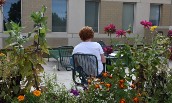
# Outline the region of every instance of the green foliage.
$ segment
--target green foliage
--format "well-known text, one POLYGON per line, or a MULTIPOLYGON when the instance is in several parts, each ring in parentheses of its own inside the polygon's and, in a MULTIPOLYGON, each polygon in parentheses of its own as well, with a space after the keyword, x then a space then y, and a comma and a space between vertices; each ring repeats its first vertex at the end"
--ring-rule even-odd
POLYGON ((46 19, 47 21, 47 17, 44 17, 44 14, 46 10, 46 8, 44 5, 41 10, 42 11, 35 12, 34 11, 31 15, 32 20, 35 22, 35 29, 34 27, 35 35, 34 34, 35 43, 39 44, 37 45, 41 47, 40 48, 46 53, 49 53, 48 48, 47 50, 48 47, 46 39, 46 34, 48 30, 47 26, 46 23, 47 25, 46 19))
POLYGON ((47 54, 48 52, 47 43, 45 38, 47 30, 46 22, 46 18, 48 18, 39 14, 43 14, 46 10, 46 8, 44 5, 41 10, 41 11, 33 13, 33 14, 32 18, 35 23, 36 26, 33 31, 29 32, 27 37, 25 37, 21 34, 21 30, 24 28, 19 26, 21 25, 15 23, 12 21, 6 24, 7 31, 5 33, 9 34, 8 38, 6 40, 8 44, 4 50, 5 50, 5 54, 1 53, 0 68, 0 81, 1 79, 0 86, 1 84, 0 90, 1 94, 0 95, 0 101, 6 102, 10 102, 10 100, 17 96, 21 94, 25 94, 29 95, 29 92, 32 86, 39 90, 40 83, 42 82, 40 76, 39 77, 40 73, 44 70, 41 64, 45 64, 42 54, 46 52, 47 54), (30 40, 32 34, 35 38, 37 36, 37 37, 32 45, 25 47, 23 45, 30 40))
POLYGON ((151 45, 147 45, 147 46, 144 44, 140 46, 136 46, 138 42, 135 42, 134 46, 131 46, 127 44, 125 44, 117 49, 119 50, 117 54, 115 59, 111 59, 112 65, 108 65, 107 68, 108 72, 103 73, 103 80, 101 81, 97 80, 97 78, 90 78, 91 83, 89 85, 87 90, 80 95, 81 99, 85 103, 91 103, 89 102, 98 103, 102 102, 105 103, 122 103, 121 101, 123 100, 128 103, 170 103, 172 99, 172 88, 171 90, 172 84, 171 85, 172 79, 172 77, 170 73, 170 69, 168 65, 168 60, 170 52, 169 50, 169 46, 171 42, 169 38, 161 35, 160 34, 156 34, 152 40, 153 40, 151 45), (122 83, 120 82, 123 81, 122 83))

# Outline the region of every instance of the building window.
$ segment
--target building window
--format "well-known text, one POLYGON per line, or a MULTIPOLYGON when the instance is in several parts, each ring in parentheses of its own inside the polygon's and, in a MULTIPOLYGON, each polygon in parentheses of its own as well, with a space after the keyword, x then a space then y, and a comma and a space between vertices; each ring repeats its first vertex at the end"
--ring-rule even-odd
MULTIPOLYGON (((123 6, 123 10, 122 23, 122 27, 125 31, 126 30, 130 27, 129 26, 133 27, 134 19, 134 3, 124 3, 123 6)), ((131 29, 133 32, 132 28, 131 29)))
POLYGON ((150 20, 148 21, 152 22, 153 25, 157 25, 158 26, 160 22, 160 8, 161 6, 157 4, 151 4, 150 7, 150 20))
POLYGON ((6 0, 5 4, 3 6, 3 23, 4 31, 6 31, 5 23, 12 21, 19 24, 20 26, 21 24, 21 0, 6 0))
POLYGON ((67 0, 52 0, 52 32, 66 32, 67 24, 67 0))
POLYGON ((95 32, 98 32, 98 18, 99 4, 99 0, 86 0, 85 5, 85 26, 88 26, 92 27, 95 32))

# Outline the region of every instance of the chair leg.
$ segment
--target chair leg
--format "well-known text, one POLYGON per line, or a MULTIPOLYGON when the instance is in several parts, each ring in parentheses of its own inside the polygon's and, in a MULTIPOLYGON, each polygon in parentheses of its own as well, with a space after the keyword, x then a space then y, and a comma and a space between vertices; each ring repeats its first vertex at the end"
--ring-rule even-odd
POLYGON ((57 59, 58 65, 58 66, 57 70, 60 71, 59 67, 59 63, 60 64, 58 60, 57 59))
POLYGON ((48 63, 49 61, 49 54, 48 56, 48 63))
POLYGON ((73 69, 70 67, 66 67, 66 71, 71 71, 73 69), (69 68, 71 69, 68 69, 69 68))

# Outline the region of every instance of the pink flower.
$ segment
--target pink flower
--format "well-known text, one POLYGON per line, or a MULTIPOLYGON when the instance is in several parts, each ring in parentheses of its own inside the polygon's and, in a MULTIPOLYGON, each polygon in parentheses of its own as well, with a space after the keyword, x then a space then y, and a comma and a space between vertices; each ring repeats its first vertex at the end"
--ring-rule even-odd
POLYGON ((116 31, 115 26, 114 24, 110 24, 104 27, 105 34, 106 33, 114 33, 116 31))
POLYGON ((113 50, 112 46, 107 46, 103 48, 104 53, 106 54, 110 54, 114 51, 113 50))
POLYGON ((168 33, 167 37, 168 35, 168 37, 172 37, 172 30, 169 30, 168 33))
POLYGON ((121 36, 126 36, 126 31, 122 30, 117 30, 116 33, 117 34, 116 37, 121 37, 119 36, 123 37, 121 36))
POLYGON ((139 23, 145 27, 143 28, 150 28, 151 25, 152 27, 152 23, 145 20, 143 20, 139 23))
POLYGON ((71 89, 70 94, 71 92, 74 96, 78 96, 79 95, 79 91, 77 90, 71 89))

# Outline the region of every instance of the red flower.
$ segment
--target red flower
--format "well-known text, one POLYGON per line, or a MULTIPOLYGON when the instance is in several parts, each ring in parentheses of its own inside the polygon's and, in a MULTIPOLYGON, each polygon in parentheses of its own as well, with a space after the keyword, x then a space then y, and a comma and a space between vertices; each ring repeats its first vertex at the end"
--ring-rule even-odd
POLYGON ((121 99, 119 103, 126 103, 125 99, 121 99))
POLYGON ((126 31, 122 30, 117 30, 116 33, 117 34, 116 37, 121 37, 119 36, 123 37, 121 36, 126 36, 126 31))
POLYGON ((0 0, 0 8, 5 2, 5 0, 0 0))
POLYGON ((134 103, 138 103, 139 102, 139 98, 138 97, 134 97, 133 99, 134 103))
POLYGON ((168 37, 172 37, 172 30, 169 30, 168 33, 167 37, 168 35, 168 37))
POLYGON ((106 54, 110 54, 114 51, 113 50, 112 46, 107 46, 103 48, 104 53, 106 54))
POLYGON ((152 27, 152 23, 145 20, 143 20, 139 23, 145 27, 143 28, 150 28, 151 25, 152 27))
POLYGON ((114 33, 116 31, 115 26, 114 24, 110 24, 104 27, 105 34, 106 33, 114 33))

